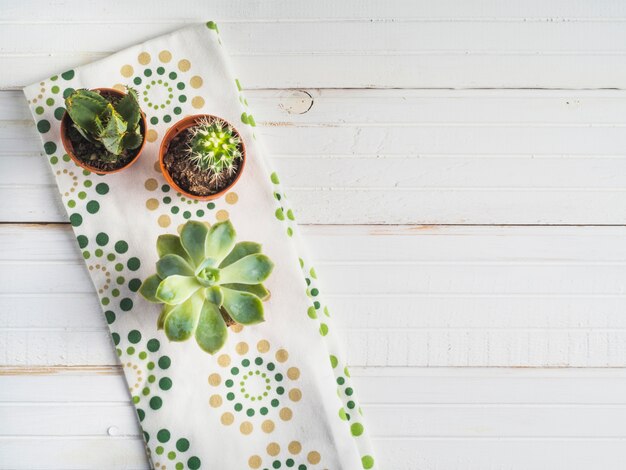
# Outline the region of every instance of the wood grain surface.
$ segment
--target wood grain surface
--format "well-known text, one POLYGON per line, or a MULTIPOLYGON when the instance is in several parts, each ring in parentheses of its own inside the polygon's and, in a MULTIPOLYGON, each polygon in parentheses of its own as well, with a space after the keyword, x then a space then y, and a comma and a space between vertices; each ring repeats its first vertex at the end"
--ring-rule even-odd
POLYGON ((626 3, 615 0, 496 1, 352 0, 341 2, 182 0, 83 2, 76 0, 5 0, 0 13, 0 469, 148 469, 138 427, 100 309, 69 226, 20 88, 45 76, 84 63, 190 23, 215 19, 258 122, 258 132, 296 210, 344 341, 344 345, 383 470, 621 470, 626 457, 626 103, 626 3))

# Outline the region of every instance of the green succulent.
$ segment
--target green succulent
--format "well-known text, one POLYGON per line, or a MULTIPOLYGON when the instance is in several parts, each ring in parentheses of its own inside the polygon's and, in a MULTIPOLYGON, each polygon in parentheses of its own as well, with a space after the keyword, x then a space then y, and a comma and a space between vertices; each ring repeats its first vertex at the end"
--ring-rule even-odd
POLYGON ((244 325, 251 325, 264 321, 263 301, 269 299, 269 292, 262 284, 272 272, 273 262, 262 253, 260 244, 247 241, 236 243, 236 231, 229 220, 210 226, 198 221, 189 221, 184 224, 179 236, 166 234, 158 237, 157 251, 160 258, 156 265, 157 273, 147 278, 140 287, 140 293, 149 301, 164 304, 156 325, 173 341, 185 341, 193 335, 201 348, 211 354, 221 349, 227 338, 227 325, 225 319, 244 325))
POLYGON ((191 130, 191 137, 188 149, 189 159, 194 162, 199 170, 210 173, 212 184, 216 185, 237 171, 237 162, 242 159, 241 140, 236 131, 227 123, 219 119, 202 117, 191 130))
POLYGON ((126 95, 114 102, 97 92, 85 89, 76 90, 67 97, 65 101, 66 109, 76 129, 83 137, 91 142, 102 144, 109 153, 109 161, 116 161, 119 156, 127 150, 132 150, 137 148, 144 142, 140 127, 141 113, 136 92, 129 88, 126 95))

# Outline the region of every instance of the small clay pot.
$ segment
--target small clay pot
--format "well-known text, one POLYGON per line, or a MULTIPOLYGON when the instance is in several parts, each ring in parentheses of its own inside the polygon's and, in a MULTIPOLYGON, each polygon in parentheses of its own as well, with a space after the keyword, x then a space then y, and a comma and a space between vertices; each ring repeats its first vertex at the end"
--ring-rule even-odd
MULTIPOLYGON (((69 113, 65 110, 61 123, 60 130, 62 142, 66 152, 71 159, 79 166, 91 172, 98 174, 112 174, 126 169, 136 162, 142 152, 146 142, 146 136, 147 126, 145 114, 141 111, 140 129, 142 133, 143 139, 142 143, 136 151, 137 152, 133 159, 123 166, 112 170, 105 170, 98 168, 92 166, 82 160, 75 155, 73 145, 68 135, 68 130, 72 123, 69 113)), ((122 97, 126 94, 116 89, 109 88, 97 88, 90 90, 122 97)))
POLYGON ((231 126, 235 133, 241 137, 237 129, 224 119, 216 116, 204 114, 186 116, 169 128, 162 140, 159 152, 159 159, 160 167, 164 177, 170 186, 178 192, 189 198, 204 201, 213 200, 221 197, 227 193, 238 181, 243 173, 246 160, 246 151, 243 139, 241 139, 241 149, 242 157, 238 167, 236 175, 232 182, 218 192, 211 194, 202 196, 191 193, 180 187, 173 179, 165 167, 164 162, 164 158, 173 139, 183 131, 197 125, 199 120, 204 119, 214 120, 218 119, 231 126))

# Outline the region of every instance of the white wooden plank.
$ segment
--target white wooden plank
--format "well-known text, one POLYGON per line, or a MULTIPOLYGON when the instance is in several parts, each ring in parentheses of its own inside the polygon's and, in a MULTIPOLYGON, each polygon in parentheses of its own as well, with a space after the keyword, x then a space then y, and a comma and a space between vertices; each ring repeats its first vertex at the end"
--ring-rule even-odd
MULTIPOLYGON (((557 468, 566 468, 570 470, 587 470, 591 468, 601 468, 605 470, 622 470, 625 456, 623 439, 582 440, 578 439, 555 439, 547 441, 539 441, 531 439, 496 439, 492 438, 478 439, 459 438, 403 439, 374 439, 373 443, 378 461, 388 468, 396 470, 481 470, 490 469, 525 470, 551 470, 557 468)), ((71 470, 100 470, 103 466, 131 470, 145 470, 149 468, 144 454, 142 441, 137 438, 62 438, 21 437, 8 439, 0 438, 0 453, 3 457, 0 468, 4 470, 56 470, 60 468, 71 470)))
POLYGON ((132 470, 146 470, 150 468, 145 452, 143 439, 136 437, 132 438, 107 436, 109 437, 63 437, 59 438, 43 437, 24 437, 0 438, 0 470, 57 470, 61 468, 65 470, 101 470, 102 468, 132 470))
MULTIPOLYGON (((469 53, 483 52, 490 53, 500 52, 512 55, 531 52, 543 54, 565 53, 572 54, 595 52, 623 54, 626 37, 622 21, 608 18, 604 21, 591 20, 551 22, 479 20, 458 22, 413 20, 373 22, 369 20, 331 21, 316 20, 307 22, 290 20, 274 21, 227 21, 219 24, 220 36, 231 55, 263 55, 332 53, 344 55, 382 53, 393 55, 440 54, 464 52, 469 53)), ((33 22, 5 23, 0 31, 0 41, 3 45, 0 55, 44 54, 55 53, 68 54, 92 52, 111 53, 185 26, 183 21, 145 22, 136 17, 132 22, 117 23, 93 21, 87 24, 80 22, 47 23, 33 22)))
MULTIPOLYGON (((457 405, 461 404, 477 406, 504 405, 546 405, 621 406, 626 404, 626 369, 538 369, 468 368, 372 368, 350 367, 351 376, 359 392, 359 401, 366 405, 406 404, 457 405)), ((129 394, 120 368, 115 366, 103 367, 0 367, 0 403, 7 406, 24 402, 32 403, 94 403, 125 404, 129 402, 129 394)))
MULTIPOLYGON (((339 328, 347 344, 349 361, 355 366, 624 366, 626 323, 622 314, 626 297, 622 281, 626 267, 625 231, 624 227, 598 228, 556 227, 421 227, 347 227, 305 227, 305 234, 318 257, 316 264, 339 328)), ((5 226, 0 228, 0 263, 8 274, 0 287, 1 304, 0 354, 6 364, 116 364, 104 320, 68 226, 5 226)))
MULTIPOLYGON (((451 8, 452 2, 441 8, 399 1, 383 11, 367 4, 345 10, 335 6, 322 8, 330 17, 309 18, 311 11, 299 5, 277 11, 280 1, 271 6, 228 4, 223 15, 222 34, 240 75, 249 88, 314 87, 416 87, 439 88, 511 87, 592 88, 621 87, 625 71, 618 65, 624 53, 621 7, 612 3, 594 11, 588 2, 563 5, 556 18, 542 14, 558 12, 538 5, 507 11, 496 5, 473 4, 471 9, 451 8), (229 11, 246 9, 240 16, 229 16, 229 11), (374 59, 380 66, 369 67, 374 59), (263 20, 271 11, 275 16, 263 20), (350 18, 342 16, 349 10, 350 18), (375 18, 389 21, 371 21, 375 18)), ((187 10, 189 16, 173 17, 166 4, 152 5, 149 18, 144 13, 130 18, 142 18, 120 24, 117 17, 109 16, 115 8, 96 16, 91 8, 61 19, 53 13, 41 19, 31 10, 20 18, 20 7, 8 8, 3 13, 6 25, 1 32, 0 66, 7 71, 0 80, 0 87, 19 87, 56 72, 103 57, 109 53, 189 23, 204 20, 204 9, 187 10)), ((72 1, 60 5, 77 11, 72 1)), ((178 13, 186 12, 189 2, 178 13)))
MULTIPOLYGON (((462 404, 456 405, 400 405, 386 404, 382 405, 363 405, 363 412, 370 426, 372 437, 383 438, 414 437, 418 438, 441 437, 568 438, 617 438, 626 440, 626 407, 613 405, 600 406, 566 405, 499 405, 475 406, 462 404)), ((95 407, 93 403, 68 404, 28 403, 0 405, 0 417, 5 424, 0 429, 0 436, 67 436, 69 431, 74 436, 106 437, 112 427, 116 428, 115 434, 122 436, 140 437, 140 429, 133 404, 112 404, 100 402, 95 407)))
POLYGON ((85 8, 81 0, 58 0, 49 8, 42 8, 36 0, 25 0, 18 2, 11 2, 4 6, 0 15, 2 21, 34 21, 38 22, 57 21, 119 21, 119 12, 125 8, 129 19, 144 18, 165 21, 192 19, 199 21, 208 19, 240 20, 333 19, 400 19, 453 20, 498 19, 505 21, 574 21, 590 19, 626 18, 626 8, 621 2, 613 0, 598 3, 591 0, 579 0, 575 2, 560 0, 546 2, 539 0, 529 0, 525 2, 503 2, 496 0, 475 0, 463 2, 448 0, 433 2, 426 0, 391 0, 382 4, 361 0, 339 3, 328 0, 318 1, 315 5, 287 0, 276 0, 270 3, 258 0, 248 1, 213 0, 210 11, 202 0, 189 0, 179 3, 174 10, 168 0, 139 1, 128 4, 122 0, 112 0, 106 5, 98 4, 85 8))
POLYGON ((9 403, 0 405, 0 420, 4 423, 0 430, 0 436, 61 436, 72 435, 77 436, 104 437, 109 435, 111 427, 115 427, 115 434, 121 436, 140 437, 141 433, 138 420, 134 412, 135 408, 131 403, 106 403, 100 402, 95 407, 93 403, 53 404, 42 403, 30 404, 25 402, 18 405, 9 403))
POLYGON ((622 468, 626 454, 623 447, 625 442, 621 439, 601 440, 575 439, 556 439, 544 442, 533 439, 449 439, 436 438, 430 439, 374 440, 374 444, 387 467, 400 470, 493 470, 552 470, 556 469, 585 470, 592 468, 600 468, 604 470, 618 470, 622 468))

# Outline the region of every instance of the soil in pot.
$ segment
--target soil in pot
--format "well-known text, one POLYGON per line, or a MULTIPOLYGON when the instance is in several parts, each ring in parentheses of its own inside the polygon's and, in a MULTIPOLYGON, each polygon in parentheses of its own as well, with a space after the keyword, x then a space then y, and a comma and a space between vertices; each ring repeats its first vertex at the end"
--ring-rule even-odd
POLYGON ((231 185, 236 178, 241 168, 241 162, 238 163, 237 171, 233 172, 233 174, 222 179, 218 182, 213 182, 212 176, 209 172, 199 171, 195 163, 189 159, 188 144, 192 137, 193 128, 189 128, 180 132, 177 136, 172 139, 166 152, 163 157, 163 165, 175 183, 182 189, 193 195, 202 196, 208 196, 219 192, 231 185))
MULTIPOLYGON (((90 166, 104 172, 110 172, 124 167, 130 163, 137 155, 141 150, 143 146, 130 150, 126 150, 118 156, 111 153, 99 142, 91 142, 83 137, 73 124, 68 115, 67 118, 67 136, 72 145, 74 155, 80 160, 90 166)), ((123 97, 104 91, 99 93, 112 103, 119 101, 123 97)), ((145 129, 142 121, 140 121, 141 131, 145 140, 145 129)))

